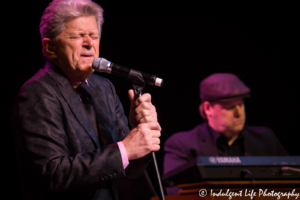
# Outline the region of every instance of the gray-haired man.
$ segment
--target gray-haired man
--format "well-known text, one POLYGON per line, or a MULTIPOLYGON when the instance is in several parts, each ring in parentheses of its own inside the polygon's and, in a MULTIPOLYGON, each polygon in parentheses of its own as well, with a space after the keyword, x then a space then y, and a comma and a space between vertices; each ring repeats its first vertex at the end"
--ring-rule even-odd
MULTIPOLYGON (((159 149, 160 126, 157 120, 157 115, 149 94, 144 94, 135 101, 133 90, 128 92, 131 103, 129 121, 133 129, 128 129, 128 121, 124 114, 123 108, 111 82, 104 78, 93 74, 92 63, 94 58, 99 56, 99 49, 103 11, 99 5, 89 0, 53 0, 45 10, 41 19, 40 28, 44 55, 47 59, 45 67, 24 84, 19 93, 14 108, 12 122, 20 175, 23 199, 99 199, 103 200, 118 199, 116 180, 124 178, 135 178, 142 174, 150 160, 148 154, 159 149)), ((130 181, 126 180, 126 186, 130 186, 130 181)))

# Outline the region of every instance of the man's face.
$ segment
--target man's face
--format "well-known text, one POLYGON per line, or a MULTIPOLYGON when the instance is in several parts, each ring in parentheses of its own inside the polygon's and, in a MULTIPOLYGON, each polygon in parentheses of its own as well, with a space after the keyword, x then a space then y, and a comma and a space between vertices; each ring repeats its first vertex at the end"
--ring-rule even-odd
POLYGON ((71 82, 84 82, 89 75, 94 71, 91 67, 94 58, 99 56, 99 43, 100 39, 97 27, 97 22, 93 16, 83 16, 71 20, 65 23, 65 29, 59 34, 55 43, 55 52, 57 57, 54 61, 62 70, 67 76, 71 82))
POLYGON ((208 113, 206 113, 208 118, 208 121, 211 127, 216 131, 225 134, 226 137, 232 137, 239 133, 243 128, 245 123, 246 116, 245 113, 244 100, 241 98, 237 99, 231 100, 225 102, 221 102, 211 103, 208 109, 208 113))

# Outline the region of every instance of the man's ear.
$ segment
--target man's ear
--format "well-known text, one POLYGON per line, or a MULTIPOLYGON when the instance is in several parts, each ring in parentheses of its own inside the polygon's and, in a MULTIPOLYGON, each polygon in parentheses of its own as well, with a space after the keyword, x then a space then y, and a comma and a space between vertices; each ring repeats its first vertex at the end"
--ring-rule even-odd
POLYGON ((212 104, 210 102, 206 101, 204 102, 203 103, 203 108, 202 106, 203 111, 206 115, 208 118, 211 114, 212 110, 211 107, 212 109, 212 104))
POLYGON ((49 56, 53 59, 55 59, 57 56, 55 52, 55 47, 53 41, 49 38, 44 38, 42 41, 43 48, 45 49, 49 56))

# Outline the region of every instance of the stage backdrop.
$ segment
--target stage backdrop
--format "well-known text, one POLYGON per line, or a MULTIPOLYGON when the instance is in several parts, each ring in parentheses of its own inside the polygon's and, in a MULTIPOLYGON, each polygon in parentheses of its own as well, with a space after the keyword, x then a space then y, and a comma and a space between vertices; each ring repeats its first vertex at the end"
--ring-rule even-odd
MULTIPOLYGON (((164 79, 163 87, 146 86, 144 90, 152 95, 153 103, 156 107, 159 121, 162 127, 161 150, 156 153, 160 170, 162 173, 163 153, 163 147, 165 140, 175 132, 191 129, 202 121, 198 113, 199 99, 199 82, 210 74, 218 72, 229 72, 238 75, 251 90, 251 98, 246 100, 247 124, 268 126, 273 130, 284 146, 291 155, 300 155, 298 125, 300 120, 299 93, 299 65, 296 61, 296 56, 298 36, 298 15, 295 11, 295 5, 286 4, 258 5, 248 5, 244 4, 234 5, 202 5, 198 3, 189 4, 184 1, 176 4, 161 4, 141 2, 137 4, 122 4, 103 2, 97 2, 103 6, 105 22, 103 26, 100 48, 100 56, 119 64, 152 74, 164 79)), ((4 192, 10 195, 12 199, 18 198, 20 194, 14 146, 10 131, 10 118, 14 101, 19 90, 24 82, 39 70, 45 64, 45 59, 42 55, 42 47, 39 32, 39 22, 43 11, 50 1, 34 2, 10 2, 6 9, 10 10, 10 14, 1 20, 7 25, 2 28, 2 40, 5 54, 2 53, 2 80, 1 117, 2 159, 1 166, 5 184, 4 192)), ((129 103, 127 92, 131 87, 127 80, 109 75, 105 75, 114 85, 128 116, 129 103)))

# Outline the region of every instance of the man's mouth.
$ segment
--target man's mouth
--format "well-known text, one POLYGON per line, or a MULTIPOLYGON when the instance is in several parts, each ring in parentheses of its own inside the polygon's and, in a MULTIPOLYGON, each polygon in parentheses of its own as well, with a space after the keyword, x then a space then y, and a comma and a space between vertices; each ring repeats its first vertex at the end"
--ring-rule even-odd
POLYGON ((241 120, 235 120, 234 123, 236 125, 238 125, 242 124, 243 121, 241 120))
POLYGON ((82 54, 81 57, 94 57, 94 55, 88 54, 82 54))

